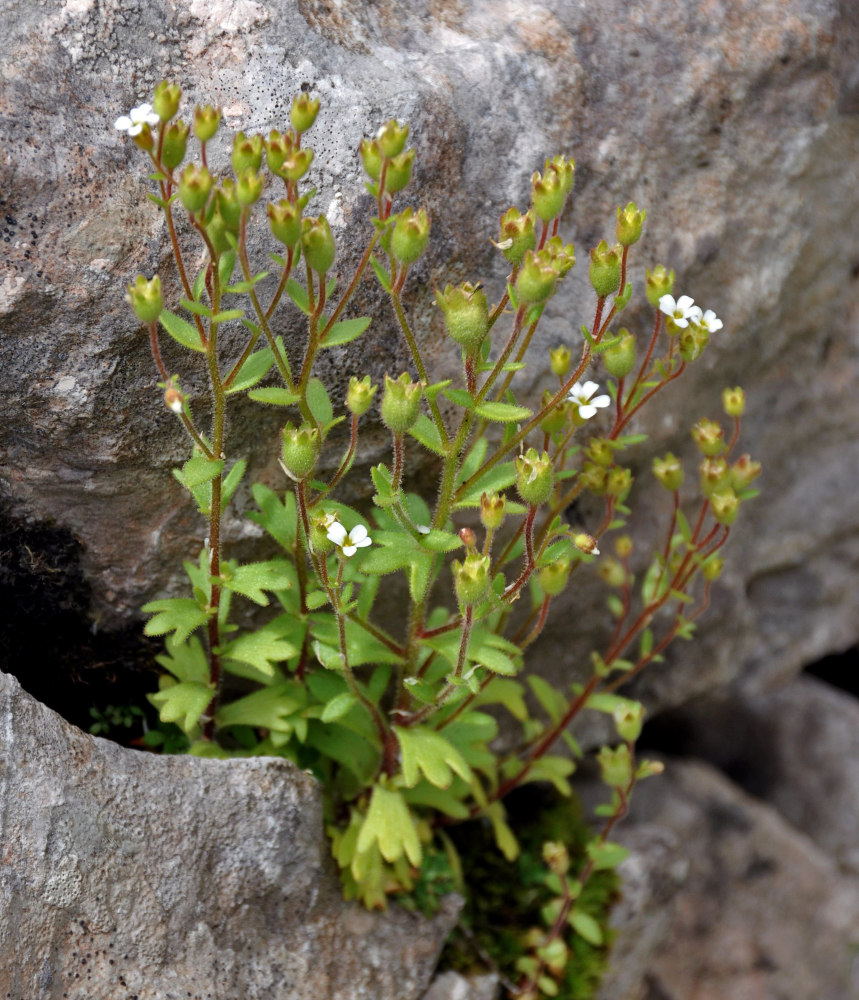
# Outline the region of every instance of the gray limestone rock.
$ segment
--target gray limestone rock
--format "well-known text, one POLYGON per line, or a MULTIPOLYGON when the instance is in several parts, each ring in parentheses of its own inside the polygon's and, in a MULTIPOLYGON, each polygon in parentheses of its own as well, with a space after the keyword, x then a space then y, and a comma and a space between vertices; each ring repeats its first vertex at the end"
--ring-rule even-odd
POLYGON ((432 922, 394 908, 381 915, 344 902, 323 832, 320 791, 315 781, 285 760, 266 758, 227 761, 159 756, 128 750, 78 731, 22 691, 15 678, 0 673, 0 823, 4 857, 0 870, 0 996, 24 1000, 117 1000, 128 997, 149 1000, 412 1000, 423 993, 457 909, 455 901, 432 922))

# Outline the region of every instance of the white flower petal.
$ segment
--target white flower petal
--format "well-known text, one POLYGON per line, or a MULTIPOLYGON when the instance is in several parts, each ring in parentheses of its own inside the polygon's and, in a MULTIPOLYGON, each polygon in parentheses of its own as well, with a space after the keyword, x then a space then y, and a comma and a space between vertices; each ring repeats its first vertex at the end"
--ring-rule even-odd
POLYGON ((580 417, 586 420, 591 418, 596 415, 597 411, 595 407, 586 403, 585 405, 580 405, 578 412, 580 417))
POLYGON ((694 303, 694 299, 686 295, 680 297, 676 304, 678 310, 681 310, 684 314, 688 316, 690 310, 694 303))
POLYGON ((692 306, 688 311, 687 318, 693 322, 693 323, 700 324, 703 316, 703 312, 699 306, 692 306))
POLYGON ((670 316, 674 313, 676 306, 674 298, 669 294, 665 294, 659 298, 659 309, 665 314, 670 316))
POLYGON ((127 134, 132 137, 133 137, 141 133, 143 129, 143 124, 141 123, 134 124, 127 130, 127 134))
POLYGON ((590 406, 593 407, 603 408, 608 407, 611 403, 611 397, 605 394, 603 394, 590 400, 590 406))
POLYGON ((123 131, 127 131, 133 124, 132 120, 126 115, 118 117, 114 124, 115 129, 123 131))
POLYGON ((586 381, 583 386, 583 397, 587 400, 599 389, 599 385, 592 381, 586 381))
POLYGON ((344 541, 347 537, 347 533, 346 530, 340 522, 336 521, 328 528, 327 534, 327 538, 335 544, 335 545, 342 546, 344 541))
POLYGON ((357 548, 353 545, 342 545, 342 551, 345 557, 350 557, 357 552, 357 548))
POLYGON ((357 524, 349 533, 350 544, 359 545, 364 544, 368 536, 367 528, 362 524, 357 524))

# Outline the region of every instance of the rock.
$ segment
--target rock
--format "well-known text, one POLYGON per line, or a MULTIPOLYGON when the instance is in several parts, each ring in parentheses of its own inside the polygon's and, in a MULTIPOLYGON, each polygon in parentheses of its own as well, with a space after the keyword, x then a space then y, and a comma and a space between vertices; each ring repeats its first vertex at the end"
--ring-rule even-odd
POLYGON ((497 1000, 499 986, 497 976, 490 974, 467 977, 452 971, 448 971, 438 975, 424 996, 421 1000, 497 1000))
MULTIPOLYGON (((641 961, 627 946, 640 929, 636 921, 621 929, 616 965, 631 958, 629 969, 616 968, 600 995, 600 1000, 770 1000, 782 997, 806 1000, 848 1000, 858 995, 859 979, 853 958, 859 939, 859 881, 846 876, 809 838, 797 832, 771 807, 753 800, 708 765, 670 760, 664 776, 649 780, 636 789, 630 825, 618 829, 617 840, 632 840, 638 850, 652 826, 663 832, 655 852, 645 844, 642 857, 664 868, 661 844, 672 842, 675 871, 682 876, 679 866, 688 864, 688 872, 668 908, 668 924, 649 960, 641 961)), ((657 908, 656 919, 664 922, 666 914, 657 908)))
MULTIPOLYGON (((678 287, 723 316, 726 329, 684 382, 665 393, 670 411, 642 420, 660 448, 683 448, 688 426, 704 413, 719 414, 718 390, 741 381, 751 395, 743 444, 764 462, 764 498, 751 505, 729 547, 736 555, 719 587, 692 664, 678 659, 651 674, 643 692, 652 706, 675 704, 742 679, 756 691, 857 637, 859 540, 856 506, 843 501, 855 492, 857 399, 857 267, 859 96, 856 8, 836 0, 766 0, 754 6, 682 0, 667 14, 660 0, 604 0, 598 10, 560 0, 503 6, 486 0, 425 4, 254 0, 48 1, 6 5, 0 136, 7 161, 1 205, 5 260, 0 285, 1 480, 19 518, 64 526, 82 545, 81 568, 92 589, 90 614, 104 628, 133 620, 143 602, 186 585, 176 577, 182 559, 198 549, 205 529, 168 473, 188 453, 185 439, 161 404, 145 337, 121 299, 129 278, 164 264, 167 245, 154 208, 146 201, 143 157, 112 130, 112 122, 168 74, 182 82, 188 103, 211 100, 223 106, 228 127, 264 131, 283 122, 291 96, 305 83, 323 99, 313 180, 344 241, 339 265, 347 275, 361 240, 345 236, 345 224, 366 228, 368 209, 355 154, 357 141, 390 115, 409 119, 418 150, 417 185, 433 219, 433 243, 409 290, 423 348, 442 376, 457 362, 430 309, 431 285, 471 276, 498 295, 504 273, 487 239, 506 206, 527 201, 529 173, 558 149, 576 154, 578 180, 568 222, 581 259, 612 227, 614 206, 632 198, 648 207, 647 232, 632 278, 640 285, 643 264, 664 260, 678 271, 678 287)), ((359 349, 335 351, 320 371, 336 396, 356 364, 377 376, 406 364, 389 312, 368 282, 355 306, 374 315, 373 332, 359 349)), ((230 454, 248 454, 252 475, 283 485, 273 460, 281 414, 238 404, 232 411, 230 454)), ((575 618, 585 650, 600 633, 588 623, 603 619, 601 593, 573 593, 535 655, 569 673, 578 657, 568 623, 575 618)), ((547 311, 533 355, 562 340, 574 342, 594 307, 581 263, 547 311)), ((641 475, 634 494, 647 536, 665 502, 641 475)), ((168 343, 167 366, 183 373, 195 410, 205 410, 199 379, 168 343)), ((236 515, 225 526, 234 553, 256 545, 253 527, 236 515)), ((379 453, 384 438, 370 434, 363 459, 379 453)), ((650 321, 631 308, 626 325, 641 330, 650 321)), ((538 359, 530 386, 549 374, 538 359)))
POLYGON ((316 782, 285 760, 265 758, 226 761, 145 754, 81 733, 23 692, 15 679, 0 673, 0 827, 3 831, 3 862, 0 868, 0 996, 31 999, 106 1000, 135 996, 142 1000, 318 1000, 410 1000, 425 990, 444 938, 457 916, 454 902, 432 922, 394 908, 382 915, 343 902, 322 828, 321 796, 316 782))

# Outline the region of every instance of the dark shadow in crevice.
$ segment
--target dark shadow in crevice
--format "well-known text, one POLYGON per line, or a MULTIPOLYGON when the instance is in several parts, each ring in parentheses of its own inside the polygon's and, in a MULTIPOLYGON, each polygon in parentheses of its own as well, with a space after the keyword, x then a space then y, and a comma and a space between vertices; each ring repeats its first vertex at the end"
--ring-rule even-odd
POLYGON ((844 652, 827 656, 807 667, 805 673, 853 696, 859 698, 859 646, 854 646, 844 652))

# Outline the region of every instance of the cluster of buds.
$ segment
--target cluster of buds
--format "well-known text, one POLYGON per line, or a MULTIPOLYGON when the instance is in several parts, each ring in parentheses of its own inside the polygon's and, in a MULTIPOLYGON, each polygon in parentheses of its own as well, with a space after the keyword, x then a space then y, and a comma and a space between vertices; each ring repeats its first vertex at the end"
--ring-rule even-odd
POLYGON ((533 211, 542 222, 547 223, 559 217, 563 210, 567 198, 573 186, 575 165, 574 160, 559 156, 546 160, 543 173, 535 172, 531 177, 533 211))
POLYGON ((359 151, 364 169, 371 181, 368 188, 374 196, 392 195, 404 189, 410 181, 415 152, 413 148, 405 149, 409 131, 407 123, 402 125, 392 118, 379 129, 375 138, 361 140, 359 151))
POLYGON ((516 282, 516 293, 521 303, 528 305, 538 305, 543 303, 554 294, 559 280, 575 265, 575 254, 573 244, 563 244, 561 237, 553 237, 539 250, 526 250, 516 282))

